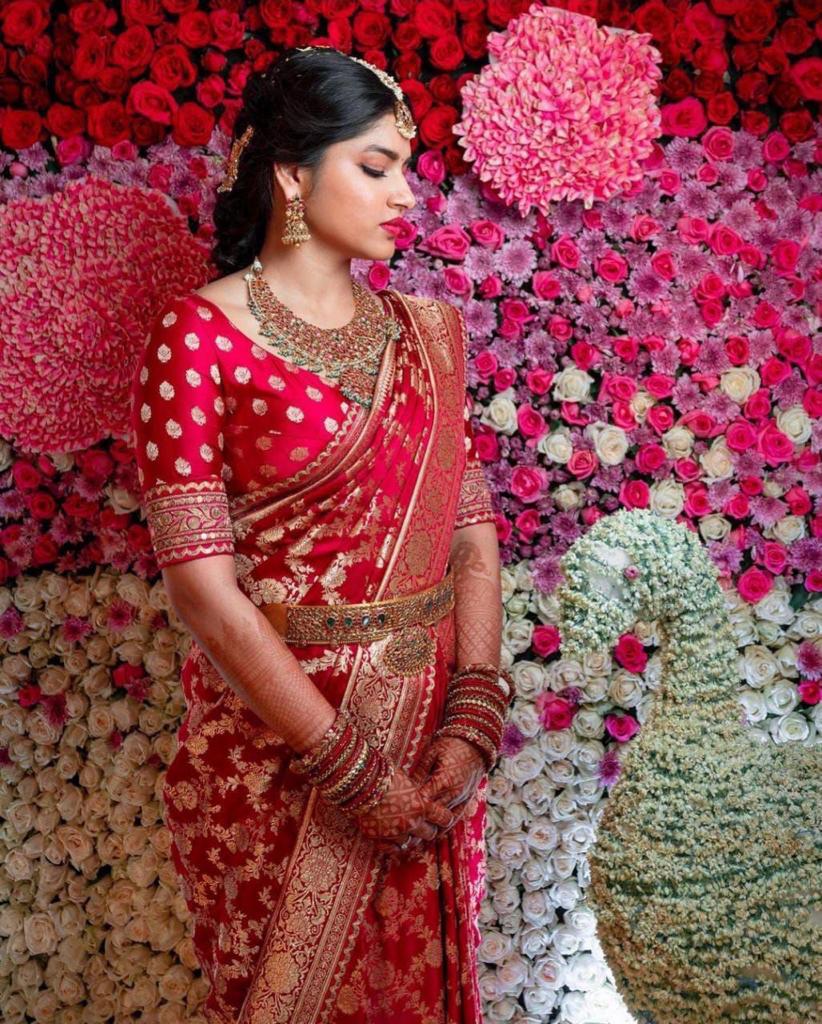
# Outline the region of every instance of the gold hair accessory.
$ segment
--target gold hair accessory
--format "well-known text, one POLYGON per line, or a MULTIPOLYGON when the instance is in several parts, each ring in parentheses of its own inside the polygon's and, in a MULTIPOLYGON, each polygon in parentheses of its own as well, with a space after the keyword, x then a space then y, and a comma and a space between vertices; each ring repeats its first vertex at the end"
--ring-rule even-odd
MULTIPOLYGON (((416 136, 416 127, 411 113, 399 84, 383 70, 362 59, 345 54, 350 59, 368 68, 378 76, 385 86, 391 90, 395 97, 394 111, 397 130, 405 138, 410 140, 416 136)), ((315 49, 336 49, 335 47, 323 45, 296 48, 301 52, 305 52, 315 49)))
POLYGON ((240 138, 235 140, 232 145, 227 162, 223 180, 217 188, 217 192, 227 192, 231 190, 237 178, 239 161, 244 149, 252 137, 253 131, 253 126, 249 125, 245 130, 240 138))

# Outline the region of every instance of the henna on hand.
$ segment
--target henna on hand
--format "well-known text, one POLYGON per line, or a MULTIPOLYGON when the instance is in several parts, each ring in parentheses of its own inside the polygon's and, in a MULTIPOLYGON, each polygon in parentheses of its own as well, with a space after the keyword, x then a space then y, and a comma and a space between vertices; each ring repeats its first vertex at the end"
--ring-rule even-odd
POLYGON ((420 843, 434 840, 438 834, 437 829, 451 824, 452 814, 441 802, 422 792, 420 785, 405 772, 397 768, 394 772, 391 784, 380 802, 368 812, 355 818, 362 834, 374 841, 379 850, 390 851, 399 848, 407 849, 420 843))
POLYGON ((452 812, 453 820, 440 831, 447 832, 462 818, 463 812, 479 786, 485 774, 485 763, 479 750, 470 743, 460 738, 447 736, 435 736, 413 777, 422 780, 422 793, 432 799, 443 802, 452 812))

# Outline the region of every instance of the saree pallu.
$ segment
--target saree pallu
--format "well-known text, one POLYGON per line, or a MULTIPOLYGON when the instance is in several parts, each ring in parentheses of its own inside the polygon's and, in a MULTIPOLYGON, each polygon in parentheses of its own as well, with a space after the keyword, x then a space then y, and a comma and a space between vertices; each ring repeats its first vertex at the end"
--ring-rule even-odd
MULTIPOLYGON (((459 825, 433 842, 405 852, 383 854, 341 813, 287 767, 293 752, 230 688, 194 642, 180 674, 188 709, 162 791, 173 858, 193 920, 196 954, 211 987, 205 1010, 213 1024, 474 1024, 482 1020, 476 973, 479 907, 484 891, 484 782, 459 825)), ((226 490, 230 548, 221 494, 213 477, 174 484, 153 480, 147 496, 158 551, 234 551, 239 587, 255 602, 358 603, 398 597, 426 589, 444 578, 455 524, 494 518, 470 439, 465 402, 466 337, 463 317, 453 305, 389 292, 378 293, 403 330, 385 349, 371 410, 341 402, 339 392, 317 377, 306 390, 317 392, 316 414, 338 426, 332 439, 292 474, 273 474, 261 485, 226 490), (182 509, 202 530, 180 538, 182 509)), ((394 635, 369 644, 289 646, 308 676, 332 704, 354 712, 366 736, 407 772, 413 772, 440 722, 455 657, 454 612, 425 629, 435 642, 431 660, 397 676, 384 663, 386 649, 404 640, 394 635)), ((222 424, 230 485, 248 462, 238 457, 253 430, 252 402, 228 402, 230 415, 222 424)), ((214 380, 236 371, 226 358, 245 342, 222 321, 223 357, 214 380)))

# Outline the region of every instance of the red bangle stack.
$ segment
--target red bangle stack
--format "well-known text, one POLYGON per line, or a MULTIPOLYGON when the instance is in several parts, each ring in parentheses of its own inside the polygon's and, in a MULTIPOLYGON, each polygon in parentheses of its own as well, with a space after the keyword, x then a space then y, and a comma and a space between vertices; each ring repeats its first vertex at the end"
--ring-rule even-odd
POLYGON ((488 771, 498 758, 507 709, 513 697, 513 680, 509 674, 487 664, 472 664, 462 668, 452 676, 446 703, 444 724, 438 731, 438 735, 458 737, 472 743, 480 751, 488 771))
POLYGON ((360 733, 346 712, 341 711, 330 728, 312 749, 291 760, 290 766, 295 773, 306 776, 307 781, 319 789, 325 799, 353 815, 361 815, 372 809, 381 800, 391 781, 395 769, 381 751, 371 746, 360 733))

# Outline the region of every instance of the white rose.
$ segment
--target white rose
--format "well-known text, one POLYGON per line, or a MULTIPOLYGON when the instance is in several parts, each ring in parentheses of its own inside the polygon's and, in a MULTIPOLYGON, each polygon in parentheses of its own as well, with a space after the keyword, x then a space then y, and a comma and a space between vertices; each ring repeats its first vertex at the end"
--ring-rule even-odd
POLYGON ((720 514, 710 514, 700 519, 698 525, 699 531, 705 541, 717 541, 722 540, 730 534, 731 526, 730 521, 720 514))
MULTIPOLYGON (((523 955, 532 961, 538 957, 544 955, 548 947, 549 935, 546 928, 543 926, 539 927, 524 928, 520 936, 519 943, 523 955)), ((534 893, 528 893, 529 897, 534 893)))
POLYGON ((615 704, 625 708, 632 708, 638 705, 642 697, 642 687, 640 677, 621 669, 612 677, 608 692, 609 697, 615 704))
POLYGON ((586 433, 594 440, 594 446, 597 456, 603 464, 613 466, 621 464, 624 460, 629 446, 628 437, 623 429, 613 425, 591 424, 586 429, 586 433))
POLYGON ((597 703, 605 698, 608 688, 608 679, 607 674, 603 676, 589 679, 584 686, 584 690, 585 700, 590 703, 597 703))
POLYGON ((574 718, 573 729, 578 735, 588 738, 601 738, 604 734, 604 719, 602 714, 592 708, 586 708, 584 707, 578 710, 574 718))
POLYGON ((535 662, 525 660, 515 663, 511 673, 515 683, 515 691, 518 697, 528 701, 534 700, 538 693, 545 689, 546 681, 546 672, 543 666, 535 662))
POLYGON ((549 731, 543 730, 539 738, 539 747, 549 760, 563 760, 570 756, 576 746, 576 739, 570 729, 549 731))
POLYGON ((812 428, 812 423, 805 409, 800 405, 795 405, 776 414, 776 422, 779 430, 786 434, 794 444, 803 444, 811 438, 812 428))
POLYGON ((582 896, 582 892, 579 884, 573 879, 568 878, 556 883, 552 885, 549 891, 549 895, 554 903, 566 910, 570 910, 578 903, 582 896))
POLYGON ((58 936, 53 921, 48 914, 40 912, 28 914, 23 923, 23 932, 25 939, 26 947, 31 954, 53 954, 57 948, 58 936))
MULTIPOLYGON (((531 988, 526 987, 522 995, 526 1010, 530 1014, 534 1015, 532 1020, 539 1021, 547 1019, 551 1010, 555 1007, 558 997, 557 992, 543 987, 531 988)), ((522 1022, 525 1024, 525 1017, 522 1022)))
POLYGON ((554 798, 551 803, 551 816, 553 821, 558 822, 569 820, 575 817, 578 812, 576 800, 573 792, 566 788, 560 791, 554 798))
POLYGON ((542 729, 538 714, 534 704, 523 700, 518 700, 509 715, 508 721, 517 727, 523 735, 530 738, 536 736, 542 729))
POLYGON ((528 611, 530 602, 528 596, 523 593, 515 593, 506 603, 505 608, 507 613, 511 618, 520 619, 524 617, 528 611))
POLYGON ((502 833, 496 842, 498 856, 513 868, 523 867, 529 856, 529 849, 523 835, 519 833, 502 833))
POLYGON ((529 846, 536 851, 545 852, 552 850, 558 845, 559 835, 557 827, 551 822, 542 821, 532 825, 525 834, 525 838, 529 846))
POLYGON ((505 648, 515 654, 524 652, 530 647, 533 630, 533 623, 529 620, 510 620, 504 624, 502 636, 502 641, 505 648))
POLYGON ((570 959, 568 967, 567 984, 569 988, 581 990, 586 992, 599 987, 605 982, 607 975, 606 967, 603 961, 589 952, 579 952, 570 959))
POLYGON ((612 660, 609 652, 589 652, 582 658, 582 664, 585 675, 589 678, 595 678, 607 676, 612 671, 612 660))
POLYGON ((574 366, 564 368, 553 380, 552 395, 555 400, 584 403, 590 401, 593 378, 587 373, 574 366))
POLYGON ((509 435, 515 433, 518 427, 517 414, 517 407, 511 397, 511 390, 507 389, 506 391, 495 396, 483 410, 480 416, 480 421, 484 424, 490 426, 497 432, 509 435))
POLYGON ((518 753, 502 760, 499 770, 517 786, 521 786, 530 779, 534 779, 541 773, 543 765, 543 759, 536 748, 532 746, 527 746, 518 753))
POLYGON ((630 401, 629 405, 636 419, 640 423, 644 423, 648 412, 657 402, 648 392, 641 388, 639 388, 630 401))
POLYGON ((478 959, 484 963, 499 964, 512 953, 513 945, 510 937, 494 930, 486 930, 482 937, 477 953, 478 959))
POLYGON ((570 761, 562 760, 563 761, 550 762, 544 765, 545 775, 558 786, 564 786, 573 784, 576 773, 574 766, 570 761))
POLYGON ((822 615, 809 606, 807 606, 796 615, 791 627, 791 634, 803 639, 814 639, 822 637, 822 615))
POLYGON ((537 450, 546 456, 550 461, 565 465, 573 453, 573 444, 567 432, 560 429, 546 434, 540 439, 537 445, 537 450))
POLYGON ((763 694, 768 714, 784 716, 793 711, 799 702, 799 695, 795 686, 787 680, 779 679, 766 687, 763 694))
POLYGON ((754 613, 758 619, 781 625, 788 625, 794 620, 794 612, 790 605, 790 593, 785 589, 779 589, 775 587, 767 595, 754 605, 754 613))
POLYGON ((674 519, 683 511, 685 498, 683 485, 677 481, 669 479, 654 482, 650 488, 650 504, 651 510, 665 517, 674 519))
POLYGON ((544 891, 551 878, 551 867, 548 859, 535 854, 529 861, 525 863, 519 873, 520 883, 525 891, 530 893, 544 891))
POLYGON ((806 718, 799 712, 793 712, 775 720, 771 726, 771 735, 776 743, 799 742, 806 740, 810 735, 811 727, 806 718))
POLYGON ((593 936, 596 931, 596 918, 593 912, 589 907, 583 906, 579 906, 565 914, 565 923, 574 929, 583 936, 593 936))
MULTIPOLYGON (((532 814, 544 814, 550 804, 555 788, 547 778, 539 777, 526 783, 521 790, 523 801, 532 814)), ((500 773, 496 772, 491 775, 492 779, 500 773)))
POLYGON ((580 949, 582 938, 576 931, 564 925, 562 925, 555 930, 552 940, 552 944, 557 952, 564 957, 570 957, 580 949))
POLYGON ((524 893, 522 900, 522 910, 523 918, 530 923, 544 928, 557 920, 556 911, 548 899, 546 890, 524 893))
POLYGON ((678 426, 670 429, 661 436, 662 444, 668 457, 674 459, 685 458, 690 455, 693 447, 694 439, 693 433, 685 427, 678 426))
POLYGON ((561 879, 569 879, 573 873, 578 863, 578 859, 574 854, 562 849, 557 849, 550 853, 549 858, 553 875, 561 879))
POLYGON ((498 968, 497 975, 507 994, 516 995, 521 989, 527 980, 529 972, 529 965, 521 955, 514 954, 498 968))
POLYGON ((770 530, 771 535, 785 545, 789 546, 805 536, 806 534, 805 520, 801 517, 793 515, 786 515, 776 522, 770 530))
POLYGON ((594 828, 588 822, 574 821, 563 825, 561 845, 565 849, 576 854, 585 853, 593 844, 595 837, 594 828))
POLYGON ((767 710, 764 697, 760 691, 749 689, 742 692, 739 698, 744 710, 747 723, 756 723, 761 721, 767 717, 767 710))
POLYGON ((778 663, 769 649, 761 645, 751 645, 745 649, 741 657, 741 673, 750 687, 760 688, 771 682, 778 673, 778 663))
POLYGON ((751 367, 744 366, 732 368, 720 375, 720 389, 736 403, 742 405, 760 386, 760 377, 757 371, 751 367))
POLYGON ((566 960, 561 954, 550 953, 533 964, 534 979, 537 983, 551 991, 558 990, 564 987, 566 974, 566 960))
POLYGON ((505 604, 513 595, 517 589, 515 576, 512 570, 506 566, 502 566, 500 570, 500 580, 502 600, 505 604))

